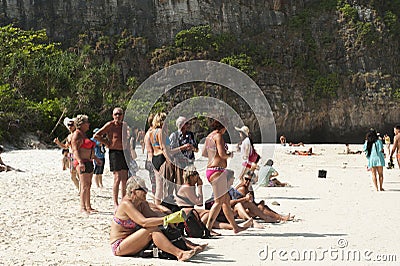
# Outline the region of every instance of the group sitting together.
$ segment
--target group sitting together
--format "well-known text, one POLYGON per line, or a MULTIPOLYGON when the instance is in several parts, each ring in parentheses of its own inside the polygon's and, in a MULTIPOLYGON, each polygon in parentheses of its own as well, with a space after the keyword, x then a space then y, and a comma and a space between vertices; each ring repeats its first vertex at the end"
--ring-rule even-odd
MULTIPOLYGON (((181 261, 185 261, 205 249, 207 245, 197 245, 187 240, 183 235, 190 236, 193 217, 199 222, 204 233, 200 237, 207 238, 220 235, 212 229, 227 229, 237 233, 250 227, 263 228, 261 224, 257 222, 255 218, 271 223, 292 220, 294 216, 279 214, 269 208, 264 201, 256 202, 254 192, 250 184, 257 179, 253 170, 245 168, 241 174, 240 183, 233 188, 235 178, 232 170, 227 169, 227 159, 233 156, 228 150, 222 136, 227 129, 216 119, 212 126, 213 130, 206 138, 202 155, 208 159, 206 177, 210 183, 213 191, 212 198, 205 201, 204 208, 198 208, 203 205, 202 189, 195 189, 202 186, 201 178, 192 163, 183 167, 180 184, 173 185, 175 192, 171 192, 167 189, 160 193, 156 193, 160 186, 156 185, 154 203, 146 201, 147 189, 145 183, 142 179, 135 177, 128 180, 126 194, 116 210, 112 222, 110 240, 113 253, 118 256, 136 256, 145 257, 146 251, 155 247, 181 261), (166 228, 172 228, 178 232, 179 237, 172 237, 166 228), (236 218, 245 220, 238 225, 236 218)), ((156 134, 150 134, 150 142, 153 152, 152 157, 153 161, 159 162, 153 159, 169 149, 162 141, 164 133, 160 136, 156 134), (157 152, 159 146, 162 146, 161 153, 157 152)), ((166 155, 160 166, 156 165, 156 177, 159 181, 163 175, 168 158, 166 155)))

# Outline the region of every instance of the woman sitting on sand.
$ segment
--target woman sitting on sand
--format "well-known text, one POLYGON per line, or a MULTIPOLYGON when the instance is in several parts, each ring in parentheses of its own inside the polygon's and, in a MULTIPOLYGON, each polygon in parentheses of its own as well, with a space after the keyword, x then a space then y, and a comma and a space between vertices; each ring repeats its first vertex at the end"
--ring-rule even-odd
POLYGON ((262 167, 260 167, 258 175, 258 183, 260 186, 277 187, 281 187, 290 186, 289 184, 280 182, 276 177, 280 174, 272 167, 273 165, 273 160, 269 159, 262 167))
MULTIPOLYGON (((184 184, 181 185, 175 196, 173 195, 169 196, 168 199, 163 200, 162 205, 168 207, 172 212, 177 211, 182 209, 188 214, 192 208, 193 209, 195 205, 199 206, 203 205, 203 198, 197 194, 195 190, 195 185, 199 178, 200 179, 199 175, 194 166, 187 166, 184 171, 183 176, 184 184)), ((213 226, 213 229, 218 229, 233 230, 233 226, 225 221, 221 222, 216 220, 213 226)), ((195 209, 199 214, 201 221, 205 224, 207 223, 209 216, 209 210, 201 209, 195 209)), ((239 225, 246 228, 251 226, 253 222, 247 222, 247 221, 239 225)), ((212 235, 218 235, 217 233, 212 231, 212 235)))
POLYGON ((160 231, 159 226, 163 224, 167 216, 153 211, 146 200, 147 189, 143 180, 139 178, 130 178, 127 183, 126 194, 115 212, 111 226, 110 239, 113 254, 117 256, 135 255, 147 247, 151 240, 160 249, 177 257, 178 260, 185 261, 189 259, 197 253, 203 251, 206 245, 198 246, 185 240, 186 243, 190 250, 185 251, 173 245, 164 234, 160 231))

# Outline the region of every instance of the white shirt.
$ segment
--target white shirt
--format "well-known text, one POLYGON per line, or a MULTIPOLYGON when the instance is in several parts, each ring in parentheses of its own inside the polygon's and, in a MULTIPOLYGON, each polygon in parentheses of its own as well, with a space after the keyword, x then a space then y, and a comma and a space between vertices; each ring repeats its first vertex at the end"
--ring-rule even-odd
POLYGON ((241 155, 243 160, 247 162, 248 162, 248 158, 250 154, 251 148, 251 143, 249 138, 247 137, 242 141, 241 148, 241 155))

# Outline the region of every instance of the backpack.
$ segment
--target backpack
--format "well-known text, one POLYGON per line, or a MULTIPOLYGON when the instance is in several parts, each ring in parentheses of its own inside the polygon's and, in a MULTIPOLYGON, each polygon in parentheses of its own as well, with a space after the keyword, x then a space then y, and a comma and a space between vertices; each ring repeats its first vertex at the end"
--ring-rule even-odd
POLYGON ((202 222, 200 216, 196 210, 194 209, 193 209, 188 213, 186 221, 184 223, 184 229, 185 233, 188 237, 199 238, 209 238, 210 236, 210 232, 202 222))
MULTIPOLYGON (((144 250, 140 251, 137 255, 138 257, 147 258, 156 258, 172 260, 177 260, 176 256, 175 256, 160 249, 151 241, 150 243, 144 250)), ((161 230, 165 236, 169 239, 172 244, 182 250, 189 250, 183 237, 179 229, 169 226, 167 228, 161 227, 160 226, 161 230)))
POLYGON ((249 153, 248 161, 254 163, 256 163, 257 164, 260 159, 260 155, 256 152, 253 146, 251 146, 250 155, 249 153))

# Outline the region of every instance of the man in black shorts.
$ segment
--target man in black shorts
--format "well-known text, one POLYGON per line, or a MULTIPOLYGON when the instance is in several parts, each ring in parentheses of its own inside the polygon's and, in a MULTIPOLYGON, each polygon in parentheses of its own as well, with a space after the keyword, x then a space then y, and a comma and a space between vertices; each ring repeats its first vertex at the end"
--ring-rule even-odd
POLYGON ((113 194, 114 208, 118 207, 118 201, 119 187, 121 183, 121 196, 124 197, 126 193, 126 184, 128 177, 128 166, 124 155, 123 148, 125 142, 125 147, 128 147, 127 139, 123 139, 122 135, 122 130, 125 122, 123 122, 123 109, 118 107, 113 110, 113 120, 108 122, 101 128, 97 131, 93 137, 97 140, 106 145, 109 150, 110 171, 113 172, 114 177, 113 190, 113 194))

